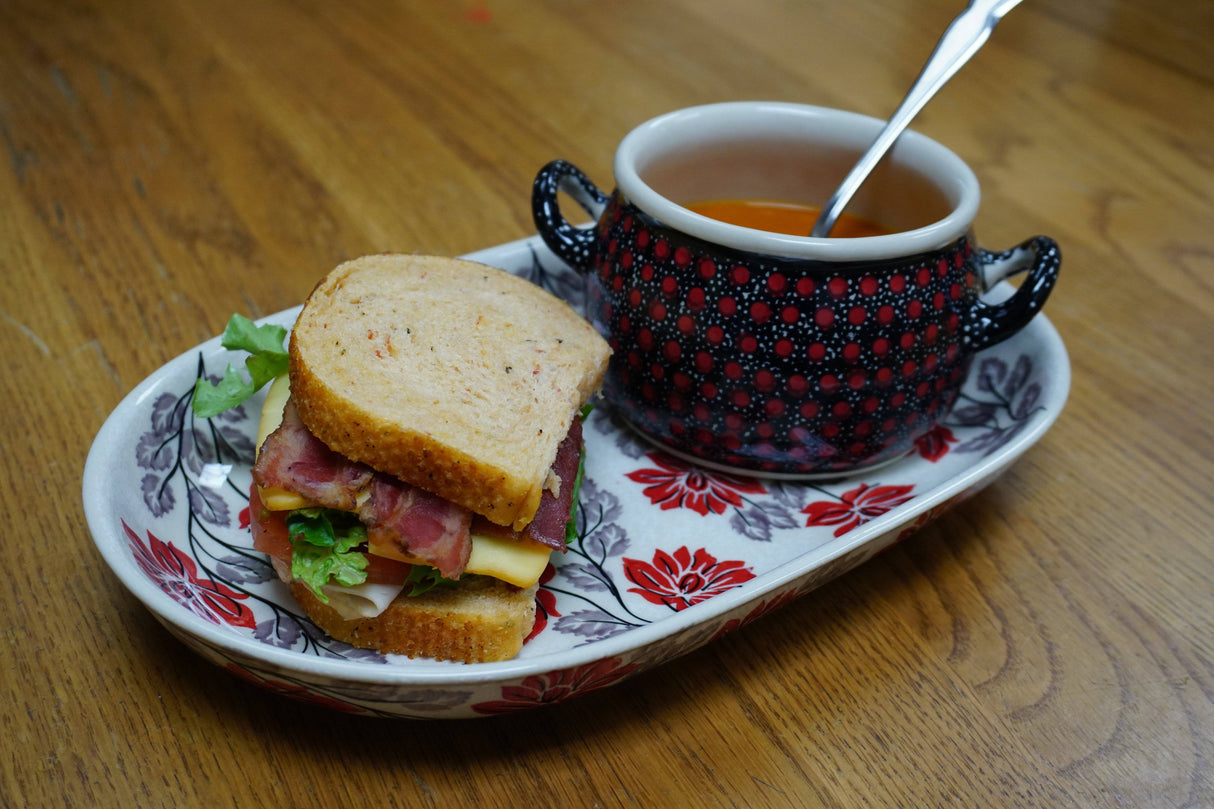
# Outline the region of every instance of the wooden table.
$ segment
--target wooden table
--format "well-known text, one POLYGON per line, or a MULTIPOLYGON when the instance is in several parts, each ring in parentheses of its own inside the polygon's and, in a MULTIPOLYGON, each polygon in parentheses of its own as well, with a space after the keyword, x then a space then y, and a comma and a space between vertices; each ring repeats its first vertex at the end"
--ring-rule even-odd
POLYGON ((1045 311, 1067 342, 1075 377, 1068 407, 1047 436, 989 489, 885 554, 744 630, 623 685, 545 710, 481 721, 420 723, 348 717, 274 696, 204 663, 161 628, 105 567, 85 528, 79 490, 83 460, 98 427, 124 394, 165 361, 219 331, 232 310, 261 316, 295 304, 339 260, 378 250, 459 254, 531 234, 529 185, 540 164, 564 156, 607 185, 614 144, 635 124, 670 109, 718 100, 776 98, 888 115, 960 1, 788 2, 773 0, 324 2, 141 0, 102 3, 13 0, 0 6, 0 130, 7 159, 0 173, 0 339, 3 350, 4 584, 0 588, 0 701, 3 713, 0 804, 63 806, 1208 806, 1214 804, 1214 421, 1214 6, 1206 0, 1024 3, 915 123, 971 162, 985 188, 977 229, 985 246, 1003 247, 1042 231, 1064 249, 1063 276, 1045 311))

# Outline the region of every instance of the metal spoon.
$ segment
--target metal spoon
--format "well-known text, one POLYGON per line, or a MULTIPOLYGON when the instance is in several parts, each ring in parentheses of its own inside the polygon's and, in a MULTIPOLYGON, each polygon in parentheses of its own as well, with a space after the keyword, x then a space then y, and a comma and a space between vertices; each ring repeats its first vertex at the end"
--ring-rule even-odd
POLYGON ((971 0, 967 8, 955 18, 946 30, 906 96, 868 149, 847 175, 824 207, 810 234, 814 237, 827 237, 839 216, 862 183, 918 112, 983 45, 999 20, 1022 0, 971 0))

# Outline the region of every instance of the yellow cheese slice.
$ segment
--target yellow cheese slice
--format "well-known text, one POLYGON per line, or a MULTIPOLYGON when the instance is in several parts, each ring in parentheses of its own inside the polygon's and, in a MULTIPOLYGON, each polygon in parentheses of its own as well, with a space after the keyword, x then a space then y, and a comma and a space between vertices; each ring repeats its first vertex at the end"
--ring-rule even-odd
MULTIPOLYGON (((539 543, 528 540, 518 541, 511 539, 473 534, 471 555, 465 570, 469 573, 491 576, 520 587, 528 587, 538 581, 550 559, 551 549, 539 543)), ((257 443, 258 452, 266 439, 281 423, 283 410, 290 395, 288 378, 285 374, 276 378, 269 388, 260 418, 257 443)), ((265 508, 271 511, 283 511, 309 507, 311 503, 297 493, 271 487, 259 488, 259 494, 265 508)), ((381 555, 393 557, 397 554, 385 553, 381 555)))
MULTIPOLYGON (((268 436, 281 424, 284 408, 290 396, 289 379, 288 375, 284 374, 277 377, 269 386, 260 417, 256 447, 258 452, 268 436)), ((286 511, 309 507, 309 502, 299 494, 276 487, 259 488, 258 492, 264 507, 271 511, 286 511)))
POLYGON ((289 379, 288 374, 282 374, 273 380, 267 390, 266 398, 260 416, 256 446, 259 452, 267 437, 281 424, 285 406, 290 396, 289 379))
POLYGON ((550 561, 552 549, 537 542, 526 540, 521 541, 473 534, 472 538, 472 549, 466 569, 470 572, 494 577, 520 587, 529 587, 537 582, 550 561))

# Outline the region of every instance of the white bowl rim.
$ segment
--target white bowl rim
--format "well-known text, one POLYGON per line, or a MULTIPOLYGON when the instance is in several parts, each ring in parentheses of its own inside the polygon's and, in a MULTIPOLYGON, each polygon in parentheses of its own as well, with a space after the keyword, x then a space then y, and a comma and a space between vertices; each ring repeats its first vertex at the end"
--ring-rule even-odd
POLYGON ((762 132, 803 130, 864 150, 885 123, 879 119, 843 110, 796 103, 772 101, 733 101, 683 108, 652 118, 633 129, 621 140, 614 158, 614 179, 620 192, 641 210, 673 228, 706 241, 744 251, 790 258, 838 262, 882 260, 912 255, 942 248, 967 234, 977 214, 981 195, 977 176, 961 158, 945 146, 912 129, 904 132, 886 158, 903 163, 933 182, 946 196, 956 200, 952 211, 940 220, 913 230, 886 235, 845 239, 775 234, 724 223, 693 212, 664 197, 642 179, 636 167, 646 155, 655 150, 681 148, 693 139, 703 143, 720 143, 762 132))

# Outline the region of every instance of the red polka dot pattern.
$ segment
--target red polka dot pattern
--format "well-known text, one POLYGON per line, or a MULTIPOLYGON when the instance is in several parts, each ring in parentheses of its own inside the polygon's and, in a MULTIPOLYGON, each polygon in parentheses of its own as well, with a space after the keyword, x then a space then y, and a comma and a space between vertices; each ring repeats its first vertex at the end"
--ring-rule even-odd
POLYGON ((614 195, 599 222, 598 251, 592 256, 587 316, 615 340, 604 394, 641 430, 657 440, 711 462, 762 471, 824 474, 899 457, 952 406, 972 358, 962 344, 966 314, 979 292, 969 239, 911 259, 839 267, 733 252, 669 230, 614 195))

